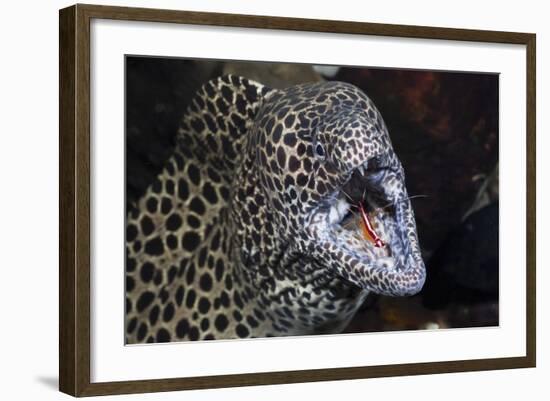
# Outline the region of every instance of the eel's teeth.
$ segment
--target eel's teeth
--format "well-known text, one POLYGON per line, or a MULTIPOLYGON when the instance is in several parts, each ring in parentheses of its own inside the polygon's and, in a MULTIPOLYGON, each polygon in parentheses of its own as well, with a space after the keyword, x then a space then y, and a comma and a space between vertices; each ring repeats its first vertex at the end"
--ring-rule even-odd
POLYGON ((364 176, 365 174, 363 165, 362 165, 358 167, 358 169, 361 174, 362 175, 364 176))
POLYGON ((330 224, 333 224, 339 221, 340 217, 338 210, 335 206, 332 206, 330 209, 328 219, 330 224))
POLYGON ((340 219, 343 219, 346 215, 349 209, 349 203, 344 199, 339 199, 336 205, 336 208, 338 212, 340 219))

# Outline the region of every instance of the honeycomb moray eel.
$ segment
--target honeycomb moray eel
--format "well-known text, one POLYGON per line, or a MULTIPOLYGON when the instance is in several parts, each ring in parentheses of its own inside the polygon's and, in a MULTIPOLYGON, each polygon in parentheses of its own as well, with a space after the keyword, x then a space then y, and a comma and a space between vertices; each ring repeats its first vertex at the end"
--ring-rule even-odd
POLYGON ((421 289, 425 280, 425 267, 420 254, 414 216, 405 186, 403 167, 394 152, 383 119, 370 99, 355 86, 339 82, 304 84, 277 91, 238 76, 225 76, 206 83, 197 93, 182 119, 173 156, 133 209, 129 211, 126 230, 126 342, 131 343, 335 333, 342 331, 370 292, 394 296, 413 295, 421 289), (374 246, 361 229, 361 218, 353 209, 359 204, 366 210, 373 228, 384 242, 384 246, 374 246))

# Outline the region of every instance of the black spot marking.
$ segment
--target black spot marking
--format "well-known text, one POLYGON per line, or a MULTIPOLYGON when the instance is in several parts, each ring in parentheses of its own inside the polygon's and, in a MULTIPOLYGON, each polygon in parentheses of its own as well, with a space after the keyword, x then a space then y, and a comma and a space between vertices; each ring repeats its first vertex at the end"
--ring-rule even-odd
POLYGON ((325 184, 321 181, 317 184, 317 192, 322 195, 326 192, 326 188, 325 184))
POLYGON ((138 252, 141 251, 141 241, 138 241, 134 242, 134 252, 138 252))
POLYGON ((216 279, 218 282, 222 280, 224 269, 224 263, 222 259, 218 259, 216 262, 215 275, 216 279))
POLYGON ((126 240, 127 242, 131 242, 135 240, 137 236, 138 232, 137 228, 134 224, 130 224, 127 226, 126 233, 126 240))
POLYGON ((296 183, 302 187, 306 185, 307 183, 308 178, 307 175, 300 173, 299 175, 298 173, 298 178, 296 179, 296 183))
POLYGON ((179 229, 182 223, 181 217, 176 213, 172 213, 166 221, 166 228, 171 231, 175 231, 179 229))
POLYGON ((233 91, 227 86, 222 86, 221 92, 224 99, 226 101, 230 104, 234 103, 233 102, 233 91))
POLYGON ((209 177, 213 182, 217 183, 221 182, 221 178, 219 174, 213 169, 212 168, 208 168, 207 173, 209 177))
MULTIPOLYGON (((205 114, 204 117, 203 117, 207 125, 210 132, 216 132, 217 130, 216 122, 207 114, 205 114)), ((215 142, 213 142, 214 149, 218 148, 217 147, 217 143, 215 142)), ((214 139, 213 138, 210 134, 209 137, 210 138, 214 139)), ((211 104, 209 101, 209 105, 211 104)))
POLYGON ((169 234, 166 239, 166 243, 168 247, 169 248, 173 250, 177 248, 178 246, 178 242, 177 237, 171 234, 169 234))
POLYGON ((216 105, 220 112, 225 115, 228 112, 229 108, 227 104, 222 98, 218 98, 216 101, 216 105))
POLYGON ((163 312, 163 320, 166 322, 168 322, 173 318, 175 311, 174 307, 172 303, 168 303, 165 308, 163 312))
POLYGON ((290 114, 285 118, 284 123, 285 127, 287 128, 291 128, 294 123, 295 119, 295 115, 294 114, 290 114))
POLYGON ((166 329, 162 328, 157 331, 157 333, 156 338, 157 342, 170 342, 170 335, 168 331, 166 329))
POLYGON ((224 200, 228 200, 229 199, 229 195, 230 193, 227 187, 223 186, 224 187, 220 187, 219 192, 220 190, 220 194, 224 200))
POLYGON ((169 298, 169 294, 165 287, 164 287, 160 290, 159 295, 159 297, 161 301, 162 304, 166 303, 167 299, 169 298))
POLYGON ((180 338, 184 338, 185 336, 188 332, 190 327, 189 328, 189 323, 187 319, 183 318, 178 323, 176 327, 176 335, 180 338))
POLYGON ((143 311, 148 307, 150 306, 154 299, 154 294, 150 291, 144 291, 140 296, 138 299, 136 306, 138 312, 142 312, 143 311))
POLYGON ((175 298, 176 302, 178 306, 182 306, 181 305, 183 301, 184 294, 184 290, 183 286, 179 286, 179 287, 176 293, 175 298))
POLYGON ((182 157, 179 153, 175 153, 174 157, 176 164, 178 170, 183 170, 184 165, 184 161, 182 157))
POLYGON ((190 205, 190 209, 200 215, 203 215, 205 212, 205 206, 203 202, 200 198, 196 197, 194 197, 191 202, 190 205))
POLYGON ((157 211, 158 206, 158 202, 156 198, 154 197, 149 197, 146 203, 146 207, 149 212, 152 213, 156 213, 157 211))
POLYGON ((186 281, 188 285, 191 285, 193 283, 195 275, 195 268, 194 264, 190 264, 187 269, 186 281))
POLYGON ((187 309, 188 308, 192 308, 195 302, 196 298, 196 294, 194 290, 192 289, 190 289, 187 295, 186 302, 187 309))
POLYGON ((163 188, 162 182, 158 179, 154 181, 152 185, 152 191, 158 194, 162 192, 162 186, 163 188))
POLYGON ((126 271, 128 272, 132 272, 134 271, 136 266, 136 262, 134 258, 127 258, 126 263, 126 271))
POLYGON ((242 309, 244 305, 240 296, 239 292, 236 291, 233 296, 234 300, 235 303, 238 308, 242 309))
POLYGON ((294 147, 296 145, 297 141, 296 135, 293 133, 286 133, 283 139, 284 144, 290 147, 294 147))
POLYGON ((158 269, 155 273, 153 281, 156 286, 160 285, 162 281, 162 272, 159 270, 158 269))
POLYGON ((168 272, 168 284, 171 284, 174 280, 176 276, 178 270, 176 266, 171 266, 168 272))
POLYGON ((220 315, 217 316, 214 322, 214 325, 218 331, 223 332, 227 327, 229 323, 228 320, 225 315, 220 314, 220 315))
POLYGON ((212 279, 209 273, 205 273, 200 277, 199 284, 200 288, 204 291, 207 292, 211 290, 212 288, 212 279))
POLYGON ((165 215, 169 214, 173 207, 172 202, 169 198, 165 197, 163 197, 161 203, 161 212, 165 215))
POLYGON ((149 321, 151 325, 151 326, 155 325, 158 319, 159 315, 160 309, 158 305, 156 305, 152 308, 151 309, 149 315, 149 321))
POLYGON ((142 281, 146 283, 152 280, 154 272, 154 266, 153 264, 149 262, 145 262, 142 266, 140 272, 140 276, 142 281))
POLYGON ((285 147, 279 146, 277 150, 277 159, 280 167, 283 169, 285 168, 286 158, 286 154, 284 148, 285 147))
POLYGON ((178 182, 178 195, 181 200, 186 200, 189 196, 189 190, 187 182, 183 179, 180 178, 178 182))
POLYGON ((202 314, 206 314, 210 310, 211 304, 207 297, 201 297, 201 298, 199 301, 198 308, 200 313, 202 314))
MULTIPOLYGON (((174 193, 174 181, 172 180, 167 180, 165 184, 165 188, 167 193, 171 195, 175 194, 174 193)), ((170 166, 172 166, 171 163, 170 166)))
POLYGON ((215 188, 208 182, 203 185, 202 191, 203 195, 208 202, 212 204, 214 204, 218 202, 218 197, 215 188))
POLYGON ((201 223, 199 219, 193 215, 189 215, 187 218, 187 223, 193 228, 199 228, 201 223))
POLYGON ((146 236, 150 235, 154 230, 154 225, 151 219, 147 216, 143 216, 140 223, 141 229, 143 234, 146 236))
POLYGON ((265 320, 265 316, 263 312, 255 308, 254 311, 254 313, 258 320, 262 321, 265 320))
POLYGON ((200 334, 198 328, 196 327, 191 327, 191 328, 189 331, 189 338, 191 341, 195 341, 199 339, 200 334))
POLYGON ((281 124, 277 124, 273 132, 272 138, 274 143, 278 143, 280 139, 282 134, 283 128, 281 124))
POLYGON ((230 303, 230 300, 228 295, 227 292, 223 291, 220 297, 221 304, 225 307, 229 307, 230 303))
POLYGON ((244 121, 239 115, 233 113, 232 115, 231 113, 231 119, 233 123, 236 127, 244 127, 245 123, 245 119, 244 121))
POLYGON ((288 167, 290 172, 296 172, 300 167, 301 163, 299 159, 298 159, 293 155, 289 157, 288 167))
POLYGON ((194 251, 198 246, 200 242, 200 237, 197 233, 190 231, 191 232, 186 232, 182 237, 182 248, 190 252, 194 251))
POLYGON ((249 331, 246 326, 242 324, 238 324, 236 327, 236 332, 239 338, 244 338, 248 337, 249 333, 249 331))
POLYGON ((318 157, 323 157, 325 156, 325 152, 323 147, 322 144, 318 143, 317 144, 315 147, 315 151, 318 157))
POLYGON ((246 107, 247 103, 245 99, 242 95, 238 95, 236 98, 235 104, 237 108, 237 111, 241 114, 245 114, 246 112, 246 107))
POLYGON ((250 315, 246 317, 246 319, 247 323, 253 328, 254 328, 258 327, 259 323, 257 321, 253 316, 250 315))
POLYGON ((233 286, 233 282, 231 276, 229 275, 227 275, 225 279, 225 285, 226 289, 231 290, 233 286))
POLYGON ((210 246, 211 251, 214 251, 218 250, 220 241, 220 231, 217 231, 211 241, 210 246))
POLYGON ((145 252, 150 255, 154 256, 158 256, 163 254, 164 250, 164 247, 162 241, 159 237, 156 237, 146 242, 145 247, 145 252))
POLYGON ((300 143, 297 148, 296 151, 298 156, 302 156, 306 153, 306 149, 307 149, 305 144, 304 143, 300 143))
POLYGON ((127 275, 126 278, 126 292, 130 292, 134 289, 135 285, 135 281, 131 276, 127 275))
POLYGON ((193 119, 190 124, 194 131, 199 132, 199 133, 203 131, 205 127, 204 123, 199 119, 193 119))
POLYGON ((196 185, 199 185, 201 179, 200 175, 200 171, 195 165, 191 164, 189 164, 187 171, 189 177, 192 183, 196 185))
POLYGON ((141 341, 146 337, 148 330, 146 323, 142 322, 138 330, 137 335, 137 340, 140 341, 141 341))
POLYGON ((240 322, 242 320, 242 316, 240 312, 238 310, 234 310, 236 311, 233 311, 233 316, 235 320, 240 322))
POLYGON ((130 334, 134 331, 137 325, 137 318, 135 317, 133 318, 132 318, 128 324, 127 329, 127 333, 130 334))

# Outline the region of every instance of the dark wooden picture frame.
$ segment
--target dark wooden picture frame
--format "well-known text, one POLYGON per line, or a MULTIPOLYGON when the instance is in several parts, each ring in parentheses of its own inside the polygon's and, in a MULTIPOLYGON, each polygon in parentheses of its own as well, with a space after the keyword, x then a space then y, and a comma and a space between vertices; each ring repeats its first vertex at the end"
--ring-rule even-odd
POLYGON ((469 371, 534 367, 536 361, 535 266, 536 229, 535 224, 535 158, 535 97, 535 60, 536 34, 395 25, 244 15, 192 12, 88 5, 76 5, 59 11, 60 41, 60 213, 60 266, 59 387, 61 391, 74 396, 85 396, 272 384, 381 377, 469 371), (91 383, 90 372, 90 181, 90 23, 93 18, 105 19, 189 24, 232 27, 254 28, 415 38, 517 44, 526 46, 527 149, 526 284, 526 356, 518 357, 468 360, 293 371, 267 372, 181 378, 91 383))

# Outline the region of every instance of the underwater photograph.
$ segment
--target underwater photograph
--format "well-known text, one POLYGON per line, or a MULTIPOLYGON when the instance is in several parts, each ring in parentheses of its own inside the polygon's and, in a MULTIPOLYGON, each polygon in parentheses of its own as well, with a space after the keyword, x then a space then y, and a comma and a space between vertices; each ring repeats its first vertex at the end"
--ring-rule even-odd
POLYGON ((126 197, 125 344, 417 330, 433 330, 499 326, 499 75, 488 73, 393 69, 363 66, 338 66, 151 57, 125 56, 125 191, 126 197))

